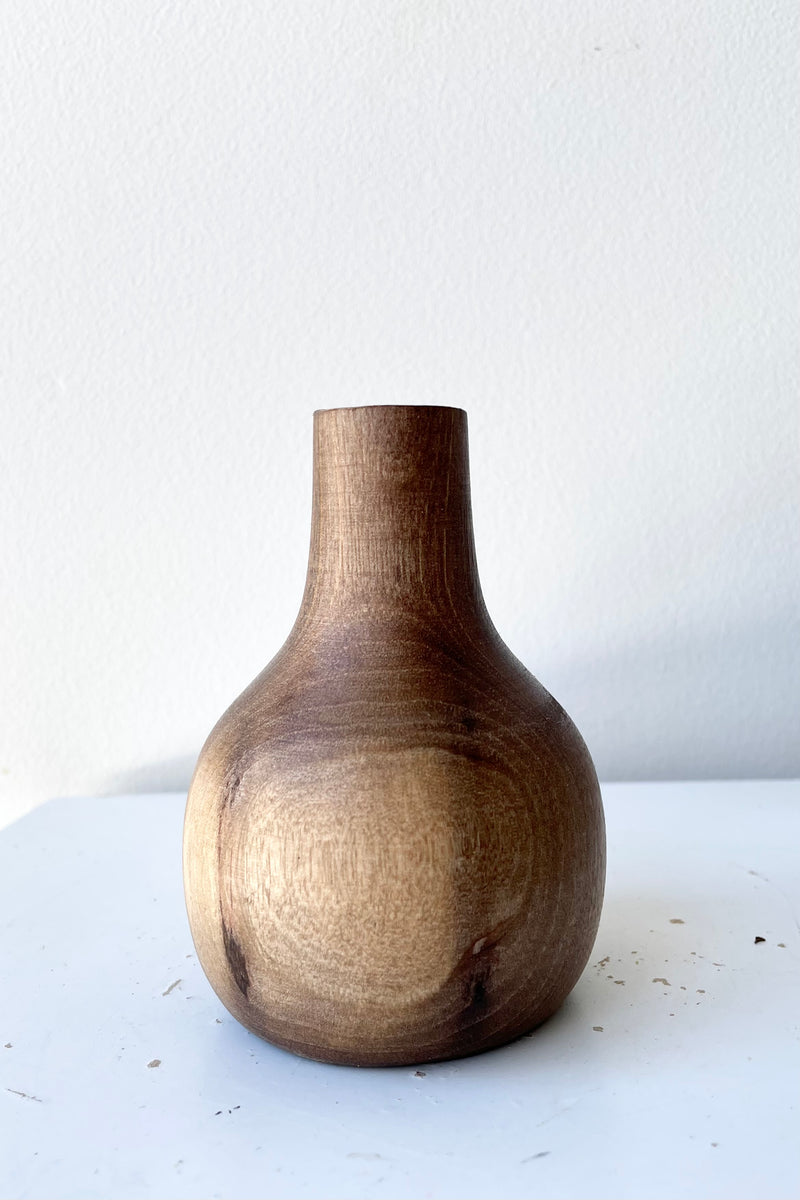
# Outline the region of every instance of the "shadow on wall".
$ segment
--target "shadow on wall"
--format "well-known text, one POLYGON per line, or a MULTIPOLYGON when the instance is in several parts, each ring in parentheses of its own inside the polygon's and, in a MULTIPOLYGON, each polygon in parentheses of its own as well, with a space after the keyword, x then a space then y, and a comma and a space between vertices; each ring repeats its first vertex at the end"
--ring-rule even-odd
POLYGON ((588 744, 601 780, 629 780, 787 778, 800 775, 800 744, 796 732, 800 662, 800 631, 795 618, 722 622, 715 628, 679 630, 673 620, 659 629, 659 614, 653 613, 653 636, 616 647, 599 647, 596 655, 559 659, 555 653, 529 644, 514 650, 568 712, 588 744))
POLYGON ((199 744, 197 755, 180 757, 154 762, 135 769, 116 773, 108 776, 101 791, 102 794, 112 795, 138 793, 187 792, 200 749, 199 744))

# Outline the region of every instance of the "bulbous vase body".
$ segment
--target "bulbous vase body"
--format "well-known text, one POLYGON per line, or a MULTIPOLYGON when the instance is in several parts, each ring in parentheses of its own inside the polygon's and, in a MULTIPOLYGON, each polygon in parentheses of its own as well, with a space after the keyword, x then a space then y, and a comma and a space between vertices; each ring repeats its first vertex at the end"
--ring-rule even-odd
POLYGON ((588 750, 566 713, 507 649, 492 626, 481 598, 472 539, 465 413, 450 408, 368 407, 315 413, 314 505, 308 577, 301 611, 285 646, 220 720, 203 748, 190 789, 184 833, 184 875, 190 924, 201 965, 223 1003, 248 1029, 281 1046, 313 1059, 360 1065, 417 1063, 480 1052, 528 1032, 558 1009, 588 961, 599 921, 605 866, 604 826, 598 783, 588 750))

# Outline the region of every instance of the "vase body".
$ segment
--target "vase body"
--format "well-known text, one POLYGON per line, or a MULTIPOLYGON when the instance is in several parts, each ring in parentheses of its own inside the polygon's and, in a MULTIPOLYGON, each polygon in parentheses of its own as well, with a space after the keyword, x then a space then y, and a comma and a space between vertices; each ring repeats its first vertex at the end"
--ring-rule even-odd
POLYGON ((558 1009, 588 961, 599 921, 605 866, 604 828, 599 789, 589 753, 569 717, 501 642, 483 606, 475 561, 469 492, 466 414, 451 408, 369 407, 315 413, 312 535, 306 588, 297 622, 281 651, 222 717, 201 752, 188 797, 184 837, 184 872, 188 913, 199 960, 222 1002, 248 1029, 289 1050, 324 1061, 362 1065, 418 1063, 483 1051, 529 1031, 558 1009))

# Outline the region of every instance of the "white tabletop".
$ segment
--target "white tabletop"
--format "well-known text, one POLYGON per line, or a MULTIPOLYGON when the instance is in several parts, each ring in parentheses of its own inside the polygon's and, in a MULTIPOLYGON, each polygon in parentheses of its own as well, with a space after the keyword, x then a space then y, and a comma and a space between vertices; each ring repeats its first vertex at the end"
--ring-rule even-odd
POLYGON ((0 1195, 8 1200, 155 1198, 465 1200, 514 1198, 768 1200, 800 1197, 800 871, 800 782, 605 785, 609 846, 608 887, 603 919, 590 965, 563 1009, 532 1036, 480 1057, 418 1068, 358 1069, 314 1064, 274 1048, 241 1028, 217 1001, 195 959, 181 897, 180 847, 183 796, 171 795, 53 801, 0 833, 0 1195))

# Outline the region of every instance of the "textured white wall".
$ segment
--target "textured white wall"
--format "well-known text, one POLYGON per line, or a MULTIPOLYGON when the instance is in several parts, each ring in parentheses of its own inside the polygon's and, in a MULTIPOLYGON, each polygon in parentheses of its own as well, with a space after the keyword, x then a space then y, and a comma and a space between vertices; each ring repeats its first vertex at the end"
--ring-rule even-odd
POLYGON ((504 638, 577 719, 605 779, 797 774, 800 670, 797 413, 797 5, 791 0, 512 2, 139 3, 122 6, 94 0, 10 0, 0 8, 0 89, 3 105, 2 331, 0 820, 54 793, 184 787, 203 737, 226 705, 275 652, 293 621, 303 584, 310 512, 311 409, 374 402, 457 404, 470 412, 476 534, 486 600, 504 638))

